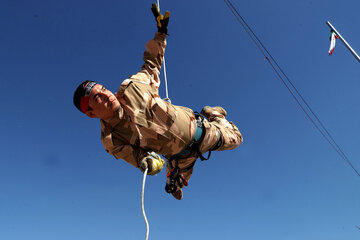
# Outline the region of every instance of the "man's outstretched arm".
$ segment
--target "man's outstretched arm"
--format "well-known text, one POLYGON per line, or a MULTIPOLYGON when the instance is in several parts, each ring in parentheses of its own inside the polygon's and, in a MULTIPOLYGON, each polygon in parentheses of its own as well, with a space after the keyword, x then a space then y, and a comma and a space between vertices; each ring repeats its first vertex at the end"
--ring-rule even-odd
POLYGON ((157 32, 155 35, 154 39, 149 41, 146 45, 146 50, 144 54, 144 59, 145 65, 143 66, 148 66, 151 68, 157 68, 159 72, 160 70, 164 55, 166 44, 166 36, 168 32, 168 28, 167 28, 169 20, 170 15, 170 11, 166 11, 164 17, 160 12, 158 7, 156 4, 152 4, 152 8, 151 9, 155 18, 157 26, 157 32))
POLYGON ((144 64, 141 69, 141 71, 134 75, 132 75, 128 81, 124 81, 123 85, 127 85, 129 80, 132 81, 137 81, 154 86, 155 88, 159 88, 160 82, 159 76, 165 51, 166 43, 167 27, 169 20, 170 12, 167 11, 164 17, 159 11, 156 4, 153 4, 151 9, 154 15, 156 21, 157 27, 157 31, 154 38, 147 43, 145 47, 145 51, 143 56, 144 64))
POLYGON ((129 145, 121 145, 116 147, 116 148, 113 152, 109 153, 113 155, 116 159, 120 159, 120 158, 124 160, 130 164, 138 168, 143 172, 147 169, 148 169, 148 175, 154 175, 160 172, 164 166, 165 162, 159 155, 154 152, 148 152, 141 148, 129 145))

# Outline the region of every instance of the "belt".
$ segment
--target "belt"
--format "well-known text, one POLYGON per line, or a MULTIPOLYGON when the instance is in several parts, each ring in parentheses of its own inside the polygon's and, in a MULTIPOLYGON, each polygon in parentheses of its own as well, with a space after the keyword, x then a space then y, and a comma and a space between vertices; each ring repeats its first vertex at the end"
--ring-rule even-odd
POLYGON ((195 134, 194 139, 193 141, 198 142, 200 141, 203 133, 203 125, 202 121, 198 119, 197 121, 196 119, 196 130, 195 134))
POLYGON ((203 128, 203 124, 201 119, 197 119, 196 122, 196 131, 193 139, 189 145, 183 150, 181 152, 174 155, 170 158, 180 158, 190 154, 193 150, 193 148, 192 148, 195 143, 200 143, 202 140, 204 136, 205 131, 203 128))

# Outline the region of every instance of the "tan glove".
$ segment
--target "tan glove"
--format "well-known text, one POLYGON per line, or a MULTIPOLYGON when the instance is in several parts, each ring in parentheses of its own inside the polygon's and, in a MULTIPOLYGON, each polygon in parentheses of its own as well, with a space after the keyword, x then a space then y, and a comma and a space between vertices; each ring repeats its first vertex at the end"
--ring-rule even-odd
POLYGON ((140 163, 140 169, 143 173, 147 168, 148 170, 148 175, 154 175, 160 172, 163 168, 165 164, 165 162, 159 155, 154 152, 150 152, 147 156, 142 159, 140 163))

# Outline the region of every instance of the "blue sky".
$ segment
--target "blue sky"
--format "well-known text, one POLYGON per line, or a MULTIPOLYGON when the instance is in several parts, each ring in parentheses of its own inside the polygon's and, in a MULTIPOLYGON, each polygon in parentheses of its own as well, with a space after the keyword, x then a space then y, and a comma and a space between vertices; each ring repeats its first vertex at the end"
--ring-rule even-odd
MULTIPOLYGON (((96 80, 115 92, 123 80, 140 69, 145 43, 152 38, 156 28, 150 9, 152 1, 38 0, 1 0, 0 5, 0 45, 1 113, 0 210, 0 239, 13 240, 33 239, 40 240, 51 240, 143 239, 146 233, 140 206, 142 172, 120 160, 116 160, 105 152, 100 141, 99 121, 87 118, 72 106, 73 90, 84 79, 96 80)), ((161 10, 169 9, 171 13, 166 61, 170 97, 173 104, 186 106, 199 111, 205 105, 221 105, 228 110, 228 119, 236 123, 244 136, 244 144, 234 151, 215 152, 208 162, 198 162, 189 186, 184 190, 184 199, 178 202, 164 191, 165 172, 146 179, 145 206, 150 225, 150 239, 179 239, 318 240, 359 239, 360 231, 355 227, 360 224, 360 178, 335 152, 307 119, 223 1, 174 1, 162 0, 161 10)), ((323 122, 355 166, 360 169, 359 135, 360 131, 359 64, 339 40, 332 56, 328 57, 329 29, 325 23, 329 19, 356 51, 360 51, 360 39, 358 13, 360 2, 355 0, 306 1, 244 1, 232 0, 235 6, 275 58, 323 122)), ((162 83, 161 94, 165 98, 165 89, 162 83)))

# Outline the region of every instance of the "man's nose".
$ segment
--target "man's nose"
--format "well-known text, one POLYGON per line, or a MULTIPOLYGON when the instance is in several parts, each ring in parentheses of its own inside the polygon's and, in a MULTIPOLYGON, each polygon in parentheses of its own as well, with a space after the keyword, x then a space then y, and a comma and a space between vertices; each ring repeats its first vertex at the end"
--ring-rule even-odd
POLYGON ((108 100, 110 96, 111 95, 105 92, 103 92, 102 95, 101 95, 103 100, 108 100))

